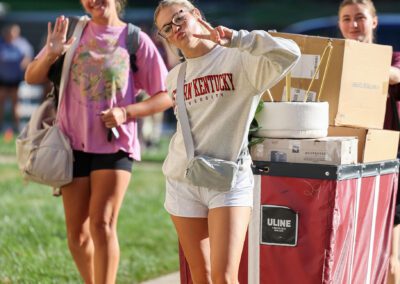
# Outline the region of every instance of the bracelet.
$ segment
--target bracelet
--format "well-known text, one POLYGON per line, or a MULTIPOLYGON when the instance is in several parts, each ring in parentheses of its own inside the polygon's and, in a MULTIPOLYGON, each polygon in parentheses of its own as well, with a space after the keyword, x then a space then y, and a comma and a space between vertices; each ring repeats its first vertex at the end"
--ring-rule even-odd
POLYGON ((120 107, 121 110, 123 114, 123 122, 124 124, 127 120, 127 111, 125 107, 120 107))

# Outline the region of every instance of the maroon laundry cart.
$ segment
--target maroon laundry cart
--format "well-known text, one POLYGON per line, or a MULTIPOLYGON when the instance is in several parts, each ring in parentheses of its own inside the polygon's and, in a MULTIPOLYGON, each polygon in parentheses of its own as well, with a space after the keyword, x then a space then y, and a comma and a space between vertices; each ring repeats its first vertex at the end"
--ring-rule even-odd
MULTIPOLYGON (((254 208, 240 267, 239 280, 240 284, 284 284, 291 283, 302 284, 325 283, 366 283, 377 284, 386 282, 389 260, 392 228, 397 190, 397 180, 399 164, 397 160, 389 160, 375 163, 337 166, 309 164, 266 162, 255 162, 255 189, 254 208)), ((181 284, 192 283, 187 263, 180 249, 181 284)))

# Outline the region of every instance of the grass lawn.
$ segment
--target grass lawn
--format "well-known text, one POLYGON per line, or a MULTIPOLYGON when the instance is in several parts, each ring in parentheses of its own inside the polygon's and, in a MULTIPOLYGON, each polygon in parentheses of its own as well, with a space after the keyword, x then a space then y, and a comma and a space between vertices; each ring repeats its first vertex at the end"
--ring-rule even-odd
MULTIPOLYGON (((1 140, 0 148, 0 283, 81 283, 80 279, 67 247, 62 202, 60 198, 52 197, 50 188, 32 183, 26 184, 22 181, 15 162, 7 157, 12 157, 14 153, 14 143, 5 143, 1 140)), ((179 269, 177 238, 169 217, 163 208, 164 192, 164 178, 162 174, 160 162, 143 162, 134 164, 132 180, 120 213, 118 229, 121 251, 121 257, 118 278, 118 283, 136 283, 177 270, 179 269)))

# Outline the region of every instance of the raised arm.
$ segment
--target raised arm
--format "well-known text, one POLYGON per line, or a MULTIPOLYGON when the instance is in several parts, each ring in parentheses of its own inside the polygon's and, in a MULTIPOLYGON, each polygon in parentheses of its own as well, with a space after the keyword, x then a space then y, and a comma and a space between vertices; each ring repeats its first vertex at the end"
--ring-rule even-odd
POLYGON ((394 85, 400 83, 400 68, 393 66, 391 66, 389 74, 389 83, 390 85, 394 85))
POLYGON ((210 40, 226 47, 237 48, 243 52, 241 58, 244 71, 248 73, 249 80, 258 91, 264 91, 280 80, 296 64, 300 57, 300 49, 294 41, 282 38, 273 37, 267 32, 262 30, 250 31, 243 30, 237 31, 221 26, 214 28, 200 18, 199 22, 208 30, 209 34, 201 34, 193 35, 199 38, 210 40))
POLYGON ((34 60, 28 64, 25 74, 25 81, 30 84, 37 84, 46 82, 48 80, 47 75, 50 68, 53 63, 63 54, 69 49, 73 42, 74 42, 75 38, 70 38, 67 42, 66 38, 69 20, 63 16, 57 17, 53 30, 52 25, 49 21, 48 26, 48 33, 47 37, 46 44, 42 53, 34 60))

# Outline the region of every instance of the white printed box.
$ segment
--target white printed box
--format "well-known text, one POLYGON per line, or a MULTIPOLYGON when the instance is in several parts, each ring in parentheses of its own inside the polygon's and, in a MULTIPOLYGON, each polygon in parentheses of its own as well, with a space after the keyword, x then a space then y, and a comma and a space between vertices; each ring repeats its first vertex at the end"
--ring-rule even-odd
POLYGON ((324 137, 326 138, 314 139, 283 139, 267 138, 262 142, 251 147, 251 155, 253 160, 258 161, 287 162, 294 163, 301 163, 324 164, 331 165, 352 164, 357 163, 358 139, 355 137, 324 137))

